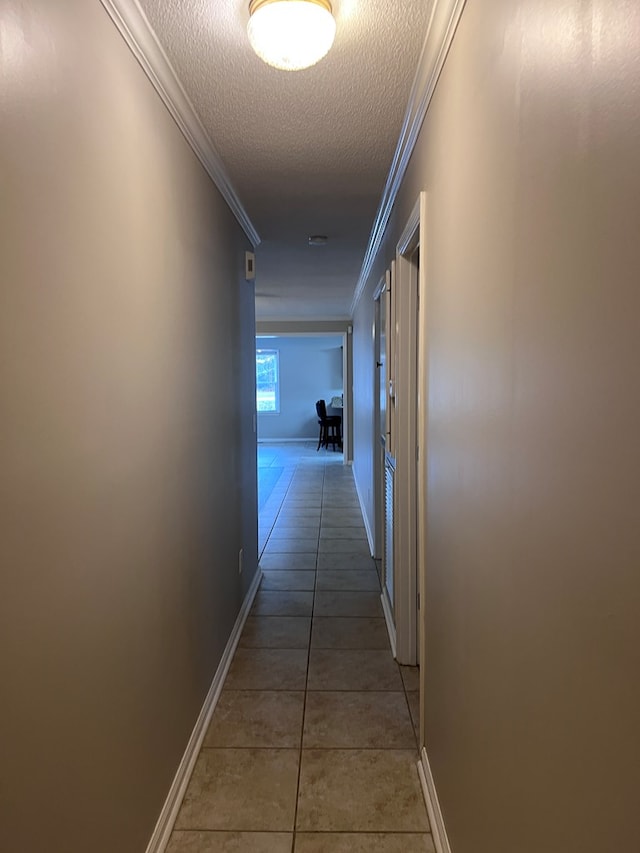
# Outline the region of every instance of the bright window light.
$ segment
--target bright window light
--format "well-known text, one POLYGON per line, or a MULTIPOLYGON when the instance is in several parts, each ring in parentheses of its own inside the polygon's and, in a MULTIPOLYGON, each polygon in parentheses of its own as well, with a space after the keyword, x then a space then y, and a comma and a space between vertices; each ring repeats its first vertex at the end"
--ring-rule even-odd
POLYGON ((256 349, 256 395, 257 411, 263 413, 269 412, 278 414, 280 410, 279 379, 279 350, 256 349))

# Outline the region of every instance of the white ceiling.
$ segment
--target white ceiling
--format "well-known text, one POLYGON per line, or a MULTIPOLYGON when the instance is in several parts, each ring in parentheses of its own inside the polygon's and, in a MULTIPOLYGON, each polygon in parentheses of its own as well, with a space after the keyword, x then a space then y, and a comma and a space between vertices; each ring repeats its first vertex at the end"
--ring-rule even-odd
POLYGON ((257 247, 256 312, 259 319, 347 318, 372 226, 397 143, 413 79, 434 0, 333 0, 338 33, 332 50, 318 65, 300 72, 283 72, 268 67, 253 53, 246 36, 249 0, 138 0, 143 9, 223 163, 231 183, 263 242, 257 247), (309 248, 308 235, 323 234, 330 238, 327 247, 309 248))

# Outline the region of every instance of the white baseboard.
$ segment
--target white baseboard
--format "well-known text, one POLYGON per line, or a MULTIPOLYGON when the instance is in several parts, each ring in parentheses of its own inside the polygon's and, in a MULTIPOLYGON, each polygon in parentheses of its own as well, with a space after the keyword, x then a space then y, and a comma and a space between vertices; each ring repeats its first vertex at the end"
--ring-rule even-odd
POLYGON ((423 746, 418 764, 418 771, 431 827, 432 836, 437 853, 451 853, 451 849, 446 831, 445 825, 428 759, 426 750, 423 746))
POLYGON ((387 629, 393 657, 396 658, 396 649, 397 645, 396 630, 393 616, 392 607, 386 587, 383 587, 381 598, 384 616, 387 629))
POLYGON ((259 438, 257 441, 258 444, 271 444, 275 443, 279 444, 288 443, 302 443, 317 442, 318 438, 317 435, 306 438, 279 438, 275 437, 271 438, 259 438))
POLYGON ((362 516, 367 536, 370 552, 370 553, 375 558, 375 541, 365 509, 365 504, 362 497, 357 479, 354 475, 354 482, 362 516))
POLYGON ((219 697, 243 628, 259 586, 263 572, 258 568, 244 601, 201 710, 152 835, 145 853, 164 853, 167 845, 198 755, 219 697))

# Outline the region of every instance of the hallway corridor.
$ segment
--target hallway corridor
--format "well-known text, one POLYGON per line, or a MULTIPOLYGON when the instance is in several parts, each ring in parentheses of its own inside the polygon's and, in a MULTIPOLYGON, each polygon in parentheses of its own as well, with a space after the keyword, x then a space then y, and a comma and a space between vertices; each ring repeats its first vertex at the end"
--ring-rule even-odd
POLYGON ((398 666, 392 657, 381 607, 378 576, 369 550, 350 467, 342 465, 342 455, 308 445, 264 445, 259 448, 261 568, 265 574, 233 661, 175 825, 167 853, 399 853, 433 853, 434 849, 417 773, 417 739, 418 689, 416 669, 398 666))

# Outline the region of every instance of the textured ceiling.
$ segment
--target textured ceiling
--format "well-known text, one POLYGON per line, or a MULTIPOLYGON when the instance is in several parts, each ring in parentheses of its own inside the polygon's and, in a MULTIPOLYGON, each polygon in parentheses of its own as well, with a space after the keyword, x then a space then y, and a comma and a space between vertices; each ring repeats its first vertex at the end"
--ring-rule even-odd
POLYGON ((263 241, 257 250, 256 307, 259 319, 295 319, 347 317, 373 222, 394 152, 433 4, 432 0, 338 0, 333 3, 338 30, 332 51, 317 66, 298 72, 283 72, 268 67, 253 53, 247 40, 248 0, 138 0, 224 163, 232 184, 263 241), (310 234, 327 234, 329 244, 315 249, 306 245, 310 234))

